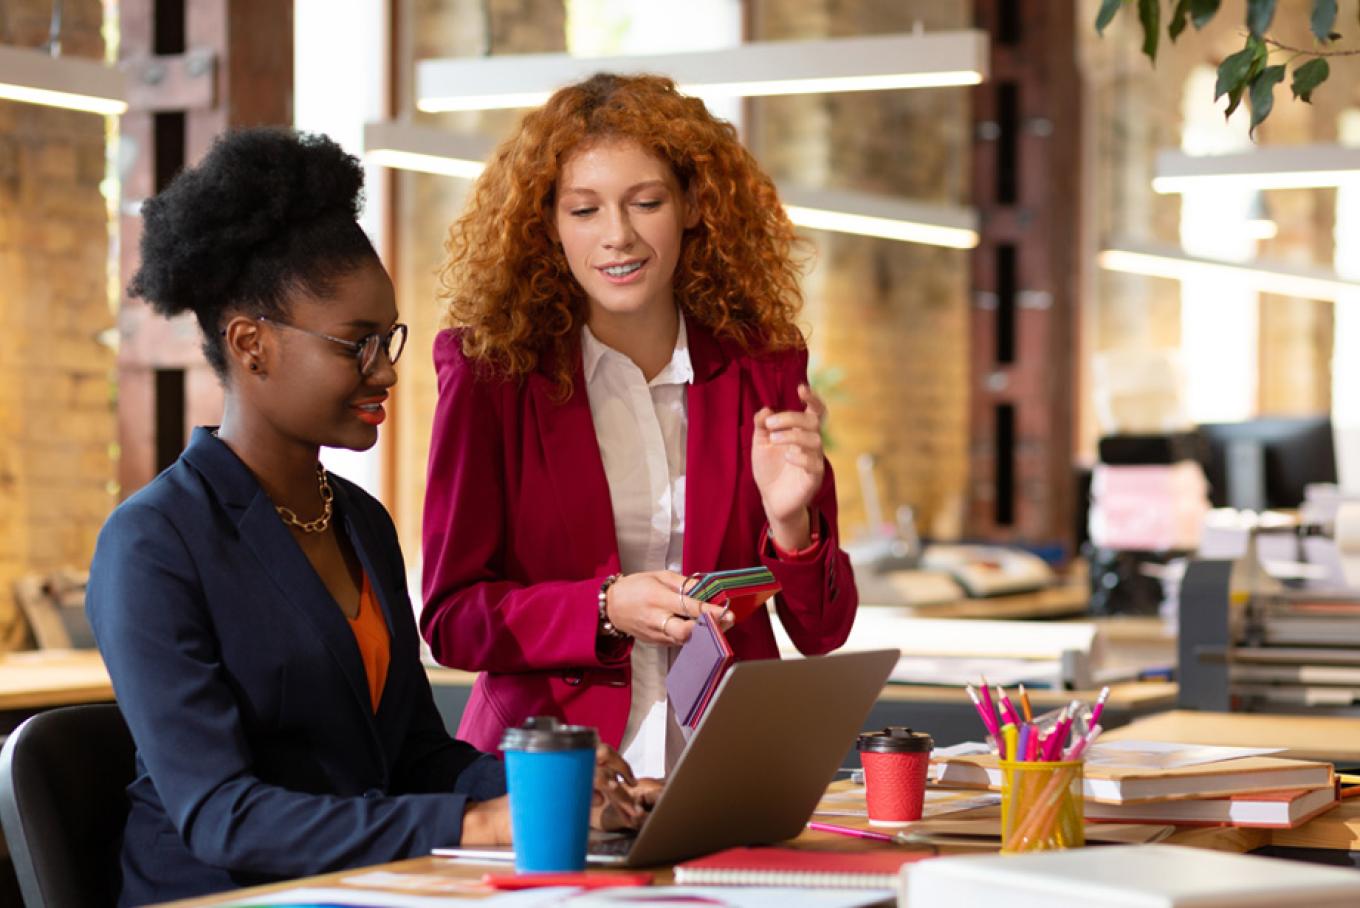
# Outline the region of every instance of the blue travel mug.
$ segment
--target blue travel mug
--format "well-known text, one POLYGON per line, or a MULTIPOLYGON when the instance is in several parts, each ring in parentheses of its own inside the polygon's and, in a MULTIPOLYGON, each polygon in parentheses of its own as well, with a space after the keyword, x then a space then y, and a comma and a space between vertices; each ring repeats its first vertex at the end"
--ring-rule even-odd
POLYGON ((523 726, 506 729, 500 742, 506 765, 516 872, 547 872, 584 870, 585 864, 598 736, 595 728, 560 724, 552 717, 532 717, 523 726))

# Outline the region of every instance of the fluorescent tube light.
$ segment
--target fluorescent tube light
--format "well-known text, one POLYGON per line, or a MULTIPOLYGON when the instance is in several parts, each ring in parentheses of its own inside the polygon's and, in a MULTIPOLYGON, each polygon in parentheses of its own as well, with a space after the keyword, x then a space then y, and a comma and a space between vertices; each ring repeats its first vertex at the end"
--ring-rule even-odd
MULTIPOLYGON (((963 249, 976 247, 978 240, 976 211, 962 206, 933 205, 849 190, 823 190, 781 185, 779 192, 791 221, 809 228, 963 249)), ((474 179, 484 170, 484 163, 495 147, 487 136, 454 134, 439 128, 400 122, 384 122, 365 125, 365 157, 368 162, 393 168, 474 179)))
POLYGON ((1326 144, 1262 147, 1245 152, 1217 155, 1192 155, 1179 151, 1168 150, 1158 153, 1153 188, 1158 193, 1179 193, 1202 187, 1232 187, 1246 189, 1276 189, 1332 187, 1360 179, 1360 148, 1326 144))
POLYGON ((64 56, 54 57, 39 49, 0 45, 0 99, 109 115, 123 114, 127 109, 125 75, 119 70, 94 59, 64 56))
POLYGON ((486 136, 457 134, 439 128, 422 126, 406 122, 379 122, 366 124, 364 130, 365 158, 371 163, 392 168, 474 179, 483 171, 485 163, 495 144, 486 136))
POLYGON ((560 53, 429 59, 417 63, 417 108, 429 112, 525 107, 541 104, 554 90, 602 71, 630 74, 657 73, 672 77, 684 93, 743 97, 791 94, 923 88, 979 84, 988 72, 988 39, 984 30, 957 30, 801 41, 751 43, 730 48, 679 53, 583 58, 560 53))
POLYGON ((1360 293, 1360 281, 1342 278, 1333 270, 1259 261, 1243 263, 1229 262, 1193 256, 1177 250, 1147 246, 1124 245, 1100 251, 1097 259, 1100 266, 1107 270, 1172 279, 1233 277, 1248 279, 1258 291, 1282 295, 1337 302, 1344 296, 1353 297, 1360 293))
POLYGON ((780 186, 779 191, 789 217, 795 224, 809 228, 961 249, 970 249, 978 246, 977 214, 973 209, 960 206, 933 205, 848 190, 817 190, 791 186, 780 186))

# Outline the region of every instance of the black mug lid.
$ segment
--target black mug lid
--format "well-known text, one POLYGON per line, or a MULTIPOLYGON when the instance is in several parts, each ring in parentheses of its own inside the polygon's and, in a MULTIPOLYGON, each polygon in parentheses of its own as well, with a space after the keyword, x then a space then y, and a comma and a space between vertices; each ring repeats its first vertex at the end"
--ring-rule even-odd
POLYGON ((538 752, 588 749, 594 751, 598 742, 598 736, 594 727, 562 724, 555 717, 537 716, 526 719, 522 726, 508 728, 504 731, 501 741, 501 750, 538 752))
POLYGON ((889 726, 879 731, 863 733, 857 738, 857 750, 862 752, 911 753, 930 752, 933 748, 933 739, 928 733, 915 731, 908 727, 898 726, 889 726))

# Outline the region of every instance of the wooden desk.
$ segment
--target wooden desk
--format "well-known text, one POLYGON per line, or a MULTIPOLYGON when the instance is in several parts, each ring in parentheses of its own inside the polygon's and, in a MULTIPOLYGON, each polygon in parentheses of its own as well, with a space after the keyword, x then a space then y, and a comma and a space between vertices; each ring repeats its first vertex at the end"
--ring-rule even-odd
MULTIPOLYGON (((1065 583, 1036 592, 978 598, 960 599, 948 602, 893 607, 905 609, 912 617, 931 618, 1006 619, 1035 619, 1068 617, 1085 614, 1089 608, 1090 590, 1084 583, 1065 583)), ((860 608, 875 608, 880 604, 865 601, 860 608)))
POLYGON ((98 652, 94 650, 43 650, 10 653, 0 656, 0 732, 7 733, 26 717, 39 710, 68 705, 113 701, 114 695, 110 679, 98 652))
POLYGON ((911 607, 915 617, 946 618, 1022 619, 1063 617, 1086 614, 1091 594, 1085 585, 1069 585, 1065 584, 1037 592, 973 599, 963 599, 948 603, 926 604, 911 607))
POLYGON ((1247 713, 1224 713, 1183 710, 1174 710, 1138 719, 1104 735, 1107 740, 1152 740, 1230 746, 1282 746, 1288 748, 1282 756, 1324 760, 1346 764, 1360 763, 1360 722, 1353 718, 1328 716, 1299 716, 1247 713))
MULTIPOLYGON (((1173 844, 1239 853, 1245 853, 1273 846, 1342 849, 1360 848, 1360 803, 1345 802, 1332 811, 1295 830, 1276 830, 1221 828, 1187 828, 1179 830, 1164 841, 1173 844)), ((212 905, 305 887, 331 887, 341 885, 341 880, 374 870, 413 874, 428 874, 473 882, 486 872, 508 871, 507 865, 473 864, 429 857, 421 857, 372 867, 338 872, 280 884, 252 888, 214 896, 168 903, 175 908, 212 905)), ((790 847, 826 851, 851 851, 902 850, 902 846, 807 830, 784 845, 790 847)), ((996 847, 979 845, 956 847, 946 845, 929 848, 940 853, 976 853, 996 847)), ((945 821, 961 818, 979 818, 996 815, 997 808, 992 807, 951 815, 945 821)), ((655 869, 655 885, 666 885, 673 881, 672 867, 655 869)), ((866 820, 850 817, 833 817, 835 824, 869 829, 866 820)), ((829 794, 849 787, 847 782, 832 783, 829 794)), ((489 893, 472 891, 458 894, 475 899, 489 893)), ((358 899, 365 889, 346 886, 358 899)), ((836 800, 836 807, 847 807, 845 800, 836 800)))

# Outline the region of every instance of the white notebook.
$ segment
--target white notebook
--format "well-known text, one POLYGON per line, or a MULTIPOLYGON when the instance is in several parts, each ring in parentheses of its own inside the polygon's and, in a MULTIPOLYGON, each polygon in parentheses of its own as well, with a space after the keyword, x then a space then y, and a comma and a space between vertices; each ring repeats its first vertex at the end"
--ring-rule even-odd
POLYGON ((1360 904, 1360 870, 1176 846, 1154 844, 1098 847, 1014 855, 942 857, 906 866, 901 877, 900 908, 929 908, 942 905, 994 905, 1009 908, 1052 908, 1059 905, 1087 908, 1331 908, 1352 908, 1360 904))

